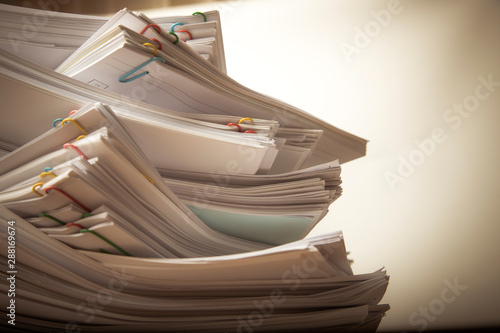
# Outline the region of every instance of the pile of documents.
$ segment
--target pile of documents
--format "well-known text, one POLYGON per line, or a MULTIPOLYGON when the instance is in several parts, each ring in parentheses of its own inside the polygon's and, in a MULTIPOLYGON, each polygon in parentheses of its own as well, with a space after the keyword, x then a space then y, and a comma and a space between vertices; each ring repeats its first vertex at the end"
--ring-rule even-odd
POLYGON ((109 18, 58 13, 0 5, 0 81, 4 104, 0 126, 0 214, 2 242, 2 298, 8 298, 1 327, 24 331, 79 332, 234 332, 375 331, 389 306, 379 304, 389 283, 384 270, 354 276, 347 257, 342 232, 333 232, 319 237, 305 237, 328 212, 328 208, 341 194, 340 164, 365 155, 366 141, 331 125, 299 109, 242 86, 227 76, 219 13, 214 11, 178 17, 149 18, 143 14, 124 9, 109 18), (27 21, 36 34, 27 34, 27 21))

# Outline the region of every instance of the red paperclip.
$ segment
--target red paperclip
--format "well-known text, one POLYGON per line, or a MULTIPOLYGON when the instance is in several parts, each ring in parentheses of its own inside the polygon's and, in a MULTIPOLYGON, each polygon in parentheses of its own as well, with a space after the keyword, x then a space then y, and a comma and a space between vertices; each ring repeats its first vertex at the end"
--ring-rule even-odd
POLYGON ((157 39, 153 38, 151 38, 151 40, 156 42, 157 43, 159 47, 158 46, 158 50, 162 50, 162 45, 157 39))
POLYGON ((239 124, 233 123, 228 123, 227 126, 235 126, 237 127, 239 132, 241 132, 241 126, 239 124))
POLYGON ((179 34, 179 32, 183 32, 187 34, 188 35, 190 40, 194 39, 193 38, 192 35, 188 30, 182 29, 177 31, 179 34))
POLYGON ((88 160, 88 158, 86 156, 79 148, 72 144, 68 143, 67 143, 63 145, 63 148, 71 147, 72 148, 79 154, 84 157, 84 158, 88 160))
POLYGON ((161 31, 161 29, 158 25, 154 24, 149 24, 144 27, 144 28, 140 33, 141 35, 148 29, 152 27, 155 28, 158 33, 162 32, 161 31))
POLYGON ((75 226, 81 229, 85 229, 83 226, 76 223, 70 222, 72 223, 68 223, 67 222, 66 227, 75 226))
POLYGON ((88 212, 92 211, 87 207, 71 196, 64 191, 54 186, 50 186, 45 189, 45 193, 48 194, 50 190, 56 190, 67 197, 75 203, 84 209, 88 212))

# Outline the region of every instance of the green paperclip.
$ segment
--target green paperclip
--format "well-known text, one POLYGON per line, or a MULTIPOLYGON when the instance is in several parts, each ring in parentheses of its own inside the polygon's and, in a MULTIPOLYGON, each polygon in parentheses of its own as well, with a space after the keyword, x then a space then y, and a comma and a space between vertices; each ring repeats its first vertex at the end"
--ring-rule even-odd
POLYGON ((109 240, 103 236, 96 232, 92 230, 86 229, 82 229, 81 228, 80 233, 89 232, 93 234, 101 239, 121 252, 125 255, 128 256, 133 256, 127 252, 120 247, 109 240))
POLYGON ((206 21, 207 23, 207 19, 205 14, 201 12, 195 12, 191 15, 199 15, 203 17, 205 23, 206 21))
POLYGON ((38 217, 46 217, 53 220, 54 221, 62 225, 66 225, 66 223, 61 221, 58 219, 50 215, 42 213, 43 214, 39 214, 38 217))

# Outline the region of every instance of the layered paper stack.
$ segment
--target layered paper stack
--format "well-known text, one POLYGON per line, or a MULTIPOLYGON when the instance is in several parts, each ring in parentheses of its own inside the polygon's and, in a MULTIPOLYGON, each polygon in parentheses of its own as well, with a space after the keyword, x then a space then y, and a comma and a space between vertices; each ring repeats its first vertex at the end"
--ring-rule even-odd
POLYGON ((356 276, 350 268, 341 231, 310 238, 305 237, 327 213, 329 207, 341 194, 340 163, 365 155, 366 141, 329 124, 297 108, 244 87, 227 76, 220 19, 217 11, 151 20, 143 14, 124 9, 109 19, 1 6, 0 81, 5 106, 0 127, 0 212, 4 282, 2 297, 16 307, 7 309, 1 326, 25 331, 238 332, 374 331, 389 306, 380 304, 389 280, 384 270, 356 276), (27 18, 46 18, 32 39, 17 35, 27 18), (16 293, 10 294, 13 280, 16 293))

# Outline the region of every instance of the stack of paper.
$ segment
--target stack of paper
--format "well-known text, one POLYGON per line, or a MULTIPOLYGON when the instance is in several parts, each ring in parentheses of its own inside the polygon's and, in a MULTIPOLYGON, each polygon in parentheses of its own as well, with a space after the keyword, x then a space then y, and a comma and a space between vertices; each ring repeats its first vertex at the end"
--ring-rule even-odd
MULTIPOLYGON (((86 251, 69 251, 66 245, 45 234, 24 220, 1 209, 0 218, 3 225, 15 220, 18 256, 16 288, 16 329, 39 331, 41 327, 58 331, 70 328, 90 332, 160 332, 222 332, 231 331, 280 332, 329 331, 374 331, 388 306, 378 305, 387 285, 387 277, 382 271, 361 275, 353 275, 346 260, 341 234, 334 234, 289 244, 271 249, 244 254, 207 258, 179 259, 148 259, 112 255, 86 251)), ((3 266, 2 272, 9 268, 3 266)))
POLYGON ((25 331, 198 332, 237 332, 374 331, 389 306, 379 305, 389 282, 384 270, 355 276, 351 270, 341 232, 303 239, 327 213, 330 206, 341 194, 340 163, 364 155, 366 141, 334 127, 298 109, 244 87, 226 75, 220 20, 217 11, 152 20, 143 14, 122 10, 109 19, 0 6, 0 48, 0 79, 5 107, 0 127, 0 233, 7 242, 1 247, 3 290, 10 300, 1 326, 25 331), (25 18, 46 18, 35 39, 22 40, 14 35, 25 18), (43 59, 33 58, 35 49, 43 59))
POLYGON ((303 166, 310 166, 338 159, 342 163, 363 156, 366 151, 366 140, 339 129, 297 108, 249 89, 237 83, 225 74, 224 55, 219 15, 214 11, 184 17, 160 18, 156 29, 154 21, 139 13, 132 13, 125 9, 116 14, 109 22, 100 18, 16 8, 2 5, 0 14, 6 23, 0 25, 0 47, 20 57, 46 66, 46 59, 68 59, 58 66, 58 71, 105 90, 119 92, 127 100, 139 100, 171 110, 194 113, 223 114, 244 118, 271 119, 279 122, 282 127, 306 130, 321 130, 323 133, 303 166), (206 61, 207 54, 190 46, 188 33, 178 31, 192 23, 212 24, 210 35, 216 44, 211 46, 217 62, 206 61), (35 25, 36 33, 27 37, 22 33, 26 20, 35 22, 40 17, 45 18, 41 26, 35 25), (65 43, 72 43, 72 52, 78 44, 78 49, 69 56, 45 55, 44 51, 53 52, 60 47, 67 47, 65 43), (67 28, 71 21, 71 29, 67 28), (73 30, 76 36, 72 38, 73 30))
MULTIPOLYGON (((242 325, 256 326, 253 315, 262 311, 256 331, 298 331, 315 328, 370 329, 376 327, 387 307, 379 304, 387 286, 387 276, 382 271, 360 276, 353 275, 348 263, 341 233, 337 233, 290 243, 276 247, 219 233, 209 228, 189 212, 165 184, 194 189, 207 174, 190 174, 191 182, 181 180, 189 172, 170 172, 171 178, 163 179, 142 153, 109 107, 97 103, 81 109, 41 136, 4 157, 1 164, 0 218, 5 227, 1 233, 7 238, 14 229, 17 258, 6 272, 20 272, 17 287, 17 325, 26 329, 54 328, 61 329, 70 323, 91 331, 104 329, 111 331, 137 331, 140 324, 141 331, 210 331, 241 330, 242 325), (77 307, 96 290, 105 289, 113 275, 126 279, 126 285, 118 291, 110 289, 105 308, 84 319, 88 307, 77 307), (164 259, 160 258, 194 258, 190 259, 164 259)), ((227 184, 241 186, 224 188, 226 192, 262 192, 280 202, 280 193, 286 198, 304 185, 331 187, 334 182, 328 165, 275 176, 256 176, 228 175, 227 184), (261 185, 250 187, 243 185, 251 181, 261 185), (313 174, 321 181, 312 181, 313 174)), ((232 220, 240 224, 245 237, 271 228, 253 215, 253 220, 232 220), (245 227, 253 229, 245 233, 245 227)), ((294 221, 285 219, 281 221, 282 228, 293 228, 294 221)), ((214 222, 228 223, 229 217, 223 216, 214 222)), ((10 256, 4 247, 2 254, 7 260, 10 256)), ((221 196, 215 196, 213 202, 222 201, 221 196)), ((325 202, 333 200, 332 193, 325 202)))
POLYGON ((326 215, 329 205, 341 195, 342 190, 340 186, 340 168, 337 162, 331 162, 316 167, 275 175, 249 176, 233 175, 214 175, 179 171, 165 170, 160 169, 160 173, 165 176, 165 180, 169 188, 201 219, 212 228, 231 235, 273 245, 277 245, 303 238, 326 215))
MULTIPOLYGON (((0 4, 0 48, 21 56, 27 59, 53 69, 59 65, 66 59, 79 47, 83 44, 100 28, 104 25, 114 24, 113 20, 109 21, 105 17, 81 15, 62 13, 55 11, 43 11, 0 4)), ((197 15, 164 17, 156 18, 154 23, 162 29, 170 29, 172 25, 176 24, 179 38, 185 41, 198 53, 223 71, 226 71, 220 19, 219 13, 215 10, 197 15)), ((113 18, 117 20, 127 20, 128 11, 122 11, 113 18)), ((142 19, 149 20, 145 16, 139 13, 142 19)))

